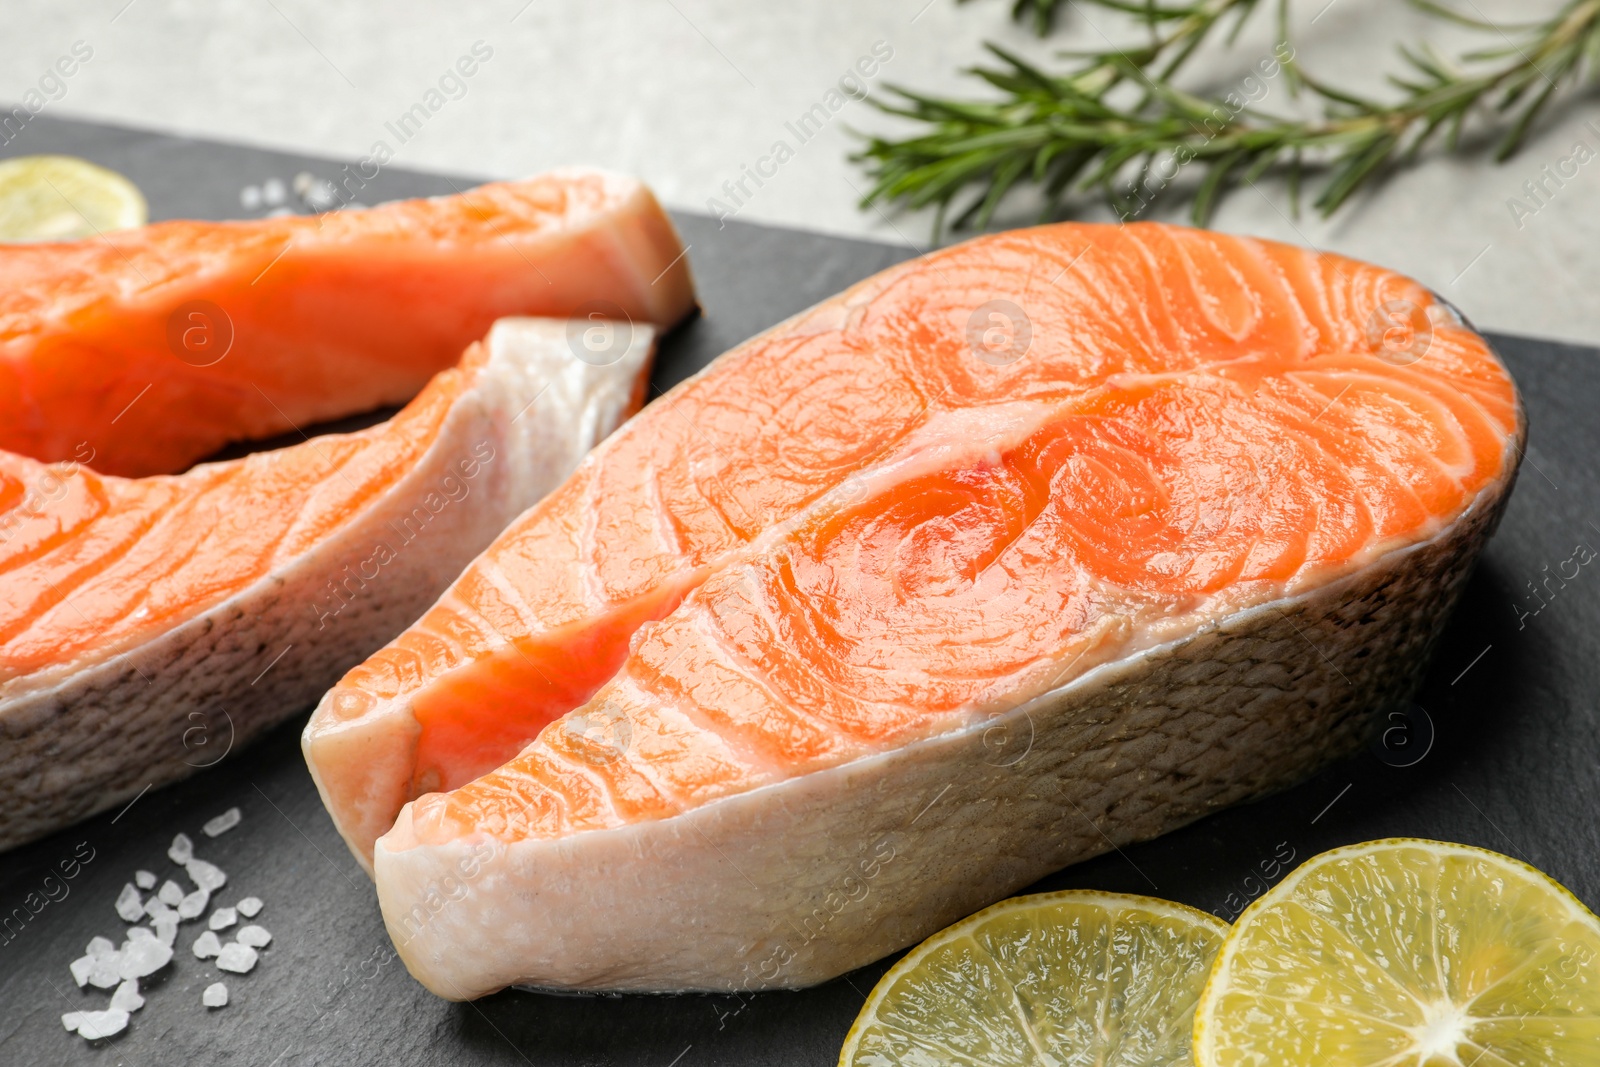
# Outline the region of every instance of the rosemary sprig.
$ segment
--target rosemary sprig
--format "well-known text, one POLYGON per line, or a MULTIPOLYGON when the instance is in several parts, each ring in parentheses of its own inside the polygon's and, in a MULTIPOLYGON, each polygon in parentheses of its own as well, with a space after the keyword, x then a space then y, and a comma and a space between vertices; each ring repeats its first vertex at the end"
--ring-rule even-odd
MULTIPOLYGON (((1088 53, 1066 74, 1051 74, 994 45, 987 46, 1001 64, 970 71, 1000 92, 1000 100, 981 102, 944 100, 901 89, 879 108, 926 124, 927 130, 902 140, 871 136, 855 158, 867 165, 874 182, 865 202, 892 201, 913 209, 936 205, 936 234, 953 204, 964 201, 952 225, 985 227, 1003 199, 1021 184, 1033 184, 1043 193, 1045 217, 1061 216, 1076 191, 1098 189, 1121 217, 1136 217, 1170 187, 1191 198, 1193 221, 1203 226, 1228 188, 1274 169, 1286 170, 1296 209, 1301 172, 1312 165, 1329 171, 1314 204, 1326 216, 1391 163, 1409 160, 1442 134, 1447 151, 1458 150, 1467 118, 1482 106, 1503 128, 1495 155, 1503 161, 1520 149, 1536 119, 1564 89, 1591 79, 1600 63, 1600 0, 1564 0, 1548 19, 1508 27, 1466 18, 1433 0, 1411 0, 1424 11, 1502 36, 1507 43, 1447 61, 1426 44, 1400 49, 1406 70, 1390 80, 1401 95, 1389 103, 1346 92, 1303 71, 1286 42, 1259 66, 1262 78, 1283 76, 1290 92, 1305 88, 1323 100, 1323 115, 1304 121, 1261 112, 1240 92, 1218 98, 1187 93, 1171 83, 1172 74, 1227 13, 1247 18, 1256 0, 1219 0, 1161 8, 1129 0, 1122 6, 1152 23, 1151 43, 1142 49, 1088 53), (1175 183, 1178 174, 1192 162, 1204 169, 1199 182, 1175 183), (1137 98, 1118 105, 1117 85, 1137 98)), ((1287 23, 1285 0, 1279 9, 1280 30, 1287 23)))
MULTIPOLYGON (((994 44, 985 46, 1007 65, 1004 69, 976 67, 968 71, 1001 91, 1005 98, 996 103, 941 100, 898 87, 891 88, 904 102, 872 101, 882 110, 930 124, 930 133, 897 142, 873 136, 854 160, 869 161, 874 184, 862 206, 881 200, 897 200, 914 209, 937 204, 936 233, 943 231, 946 210, 962 191, 978 185, 987 191, 969 203, 952 224, 957 228, 972 222, 985 227, 998 204, 1020 179, 1042 186, 1053 205, 1059 205, 1074 180, 1105 148, 1106 135, 1116 130, 1102 111, 1105 96, 1129 78, 1158 90, 1229 15, 1235 16, 1235 34, 1260 0, 1203 0, 1167 6, 1127 0, 1090 0, 1102 6, 1135 11, 1152 29, 1145 45, 1077 54, 1077 68, 1062 77, 1048 75, 994 44)), ((1119 166, 1137 155, 1111 151, 1119 166)))

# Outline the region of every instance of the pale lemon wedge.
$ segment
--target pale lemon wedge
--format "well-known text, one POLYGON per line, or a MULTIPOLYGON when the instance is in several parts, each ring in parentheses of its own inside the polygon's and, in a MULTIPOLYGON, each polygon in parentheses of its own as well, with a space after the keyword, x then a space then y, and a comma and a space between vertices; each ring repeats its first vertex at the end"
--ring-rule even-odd
POLYGON ((35 155, 0 161, 0 241, 17 242, 72 240, 143 225, 147 219, 147 203, 137 187, 121 175, 78 158, 55 155, 35 155))
POLYGON ((1460 845, 1418 840, 1386 840, 1334 850, 1309 860, 1244 911, 1221 951, 1196 1013, 1194 1047, 1198 1067, 1568 1067, 1600 1063, 1600 920, 1564 888, 1537 870, 1500 854, 1460 845))
POLYGON ((841 1067, 980 1065, 984 1067, 1093 1065, 1097 1067, 1189 1067, 1192 1012, 1213 959, 1229 928, 1220 919, 1181 905, 1139 896, 1070 891, 1014 898, 981 911, 929 938, 896 964, 874 988, 848 1036, 840 1058, 841 1067))

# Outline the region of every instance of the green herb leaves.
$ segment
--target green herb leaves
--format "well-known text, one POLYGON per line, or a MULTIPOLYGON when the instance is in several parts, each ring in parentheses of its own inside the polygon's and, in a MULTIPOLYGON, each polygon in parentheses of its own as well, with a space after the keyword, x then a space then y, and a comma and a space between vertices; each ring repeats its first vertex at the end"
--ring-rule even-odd
MULTIPOLYGON (((1142 47, 1075 53, 1069 70, 1052 74, 997 46, 986 46, 997 62, 970 70, 998 93, 988 100, 951 100, 895 88, 897 99, 876 102, 882 110, 919 122, 925 128, 903 139, 870 136, 856 158, 874 179, 865 203, 892 202, 913 209, 936 207, 936 229, 986 226, 1002 202, 1021 186, 1034 186, 1042 200, 1042 218, 1060 217, 1082 191, 1098 191, 1122 218, 1139 217, 1166 189, 1190 199, 1193 220, 1204 226, 1227 191, 1272 169, 1285 172, 1296 211, 1302 171, 1314 167, 1325 173, 1314 208, 1329 215, 1388 165, 1409 159, 1437 140, 1457 151, 1468 116, 1480 110, 1501 127, 1496 157, 1504 160, 1522 146, 1534 121, 1562 92, 1591 79, 1600 59, 1600 0, 1566 0, 1546 19, 1507 27, 1466 17, 1432 0, 1411 0, 1422 11, 1495 35, 1497 45, 1447 61, 1426 43, 1400 49, 1405 70, 1389 79, 1400 95, 1388 102, 1346 92, 1305 72, 1287 40, 1287 0, 1277 5, 1278 45, 1256 61, 1238 89, 1219 97, 1196 95, 1177 88, 1172 79, 1199 46, 1226 23, 1230 38, 1259 5, 1259 0, 1207 0, 1159 5, 1152 0, 1078 0, 1131 15, 1149 25, 1149 42, 1142 47), (1321 102, 1318 117, 1281 117, 1256 106, 1276 80, 1291 94, 1308 92, 1321 102), (1175 180, 1190 166, 1201 168, 1197 181, 1175 180)), ((1044 29, 1057 5, 1046 0, 1027 0, 1014 6, 1044 29)))

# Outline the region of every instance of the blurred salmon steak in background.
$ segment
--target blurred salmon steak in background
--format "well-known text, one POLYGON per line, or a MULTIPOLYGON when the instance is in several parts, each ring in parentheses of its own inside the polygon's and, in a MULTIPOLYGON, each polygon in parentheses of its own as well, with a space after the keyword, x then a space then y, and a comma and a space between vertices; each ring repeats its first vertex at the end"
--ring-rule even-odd
POLYGON ((96 471, 126 476, 175 473, 234 441, 258 439, 412 399, 434 373, 454 365, 467 344, 485 337, 493 320, 508 315, 574 316, 600 308, 635 321, 671 326, 694 302, 679 240, 651 193, 635 180, 598 171, 563 169, 530 180, 486 185, 455 196, 397 202, 366 210, 235 222, 166 221, 104 240, 0 247, 0 448, 46 462, 75 459, 85 444, 94 449, 96 471))
POLYGON ((640 404, 657 333, 690 313, 695 300, 680 241, 652 195, 638 181, 595 171, 568 170, 452 196, 319 216, 236 222, 167 222, 86 242, 0 247, 0 758, 0 848, 28 840, 204 766, 308 705, 335 679, 415 619, 504 525, 568 475, 581 457, 640 404), (356 433, 321 435, 284 448, 187 468, 220 448, 409 400, 394 418, 356 433), (610 350, 590 352, 582 333, 599 317, 615 321, 610 350))
POLYGON ((1514 384, 1483 340, 1425 288, 1390 271, 1298 248, 1162 225, 1059 225, 984 237, 892 268, 735 349, 636 417, 482 553, 423 618, 328 692, 304 734, 306 756, 335 823, 375 877, 386 924, 413 975, 445 998, 472 998, 511 984, 582 989, 721 990, 810 985, 882 957, 1064 865, 1294 783, 1365 742, 1371 713, 1408 698, 1513 482, 1525 428, 1514 384))

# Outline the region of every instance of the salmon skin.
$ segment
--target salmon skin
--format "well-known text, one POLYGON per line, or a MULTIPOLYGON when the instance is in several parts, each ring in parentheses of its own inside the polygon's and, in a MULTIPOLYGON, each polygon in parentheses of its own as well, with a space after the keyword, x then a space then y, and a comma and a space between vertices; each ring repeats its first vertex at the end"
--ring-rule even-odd
MULTIPOLYGON (((12 295, 0 381, 0 407, 61 418, 60 436, 33 434, 1 415, 8 445, 52 455, 61 441, 78 440, 73 458, 57 463, 0 451, 0 848, 16 845, 210 764, 312 703, 340 675, 413 622, 503 526, 555 485, 641 402, 657 331, 692 310, 692 292, 679 244, 658 204, 637 181, 573 170, 440 200, 399 204, 338 217, 243 224, 175 223, 129 238, 133 265, 175 272, 154 291, 139 291, 108 259, 93 301, 66 284, 55 310, 12 295), (398 415, 376 427, 170 474, 127 478, 104 472, 176 465, 232 436, 273 430, 246 413, 260 400, 293 423, 403 397, 421 377, 427 384, 398 415), (139 333, 167 307, 199 293, 235 309, 234 349, 204 374, 139 333), (287 233, 297 242, 299 266, 276 277, 275 299, 244 316, 239 298, 262 267, 250 257, 287 233), (109 433, 95 436, 101 401, 129 367, 152 383, 109 433), (503 310, 544 306, 584 319, 505 318, 437 375, 438 352, 503 310), (388 316, 365 349, 339 316, 388 316), (65 377, 78 358, 105 363, 105 376, 65 377), (244 327, 277 307, 270 333, 256 337, 244 327), (326 301, 317 279, 355 302, 344 310, 326 301), (126 437, 121 428, 138 411, 148 436, 126 437), (125 343, 114 336, 119 315, 131 322, 125 343)), ((94 248, 67 245, 19 250, 58 280, 102 254, 94 248)), ((0 272, 18 269, 15 250, 0 250, 0 272)))
POLYGON ((132 477, 177 472, 232 442, 265 438, 338 417, 405 403, 503 316, 598 317, 670 326, 694 303, 681 243, 649 190, 631 177, 567 168, 522 181, 485 185, 454 196, 396 202, 364 210, 235 222, 168 221, 86 242, 0 246, 0 449, 47 461, 68 461, 92 451, 96 471, 132 477))
POLYGON ((1384 269, 1284 245, 1153 224, 1112 227, 1066 224, 986 237, 894 267, 734 350, 637 416, 495 542, 415 625, 334 687, 308 724, 304 745, 325 800, 355 853, 371 858, 385 923, 412 975, 444 998, 472 998, 512 984, 580 990, 741 990, 812 985, 884 956, 1060 867, 1295 783, 1365 742, 1373 716, 1414 693, 1438 634, 1510 491, 1525 429, 1513 381, 1483 340, 1422 286, 1384 269))

